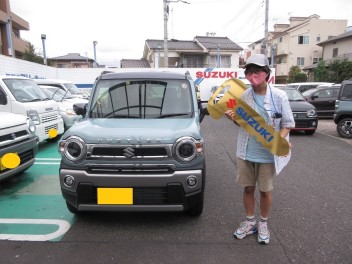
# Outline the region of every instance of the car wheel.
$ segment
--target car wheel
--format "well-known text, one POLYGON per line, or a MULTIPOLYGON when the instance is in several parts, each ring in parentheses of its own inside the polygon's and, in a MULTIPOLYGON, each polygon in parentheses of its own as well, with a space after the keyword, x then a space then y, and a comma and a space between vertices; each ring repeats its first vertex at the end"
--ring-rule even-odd
POLYGON ((77 215, 80 214, 80 213, 77 208, 76 208, 72 205, 70 203, 66 202, 67 207, 70 212, 77 215))
POLYGON ((352 138, 352 118, 345 118, 338 122, 336 129, 337 129, 337 132, 341 137, 346 138, 352 138))
POLYGON ((312 135, 317 131, 315 130, 308 130, 304 132, 306 133, 304 134, 308 135, 312 135))
POLYGON ((202 214, 204 205, 204 195, 202 195, 202 197, 198 203, 193 207, 186 211, 187 214, 191 216, 200 216, 202 214))

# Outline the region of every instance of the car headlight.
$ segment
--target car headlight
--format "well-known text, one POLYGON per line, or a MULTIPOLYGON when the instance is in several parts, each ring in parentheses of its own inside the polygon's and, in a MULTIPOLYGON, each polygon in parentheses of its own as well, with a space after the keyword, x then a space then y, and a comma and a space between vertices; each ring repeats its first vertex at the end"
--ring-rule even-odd
POLYGON ((85 142, 81 138, 76 136, 72 136, 65 140, 60 141, 59 146, 59 150, 60 154, 64 156, 69 160, 73 162, 78 162, 85 158, 87 153, 87 147, 85 142))
POLYGON ((195 139, 191 137, 180 137, 175 143, 173 147, 173 153, 177 160, 181 161, 182 162, 187 162, 192 161, 195 157, 203 152, 203 142, 195 139))
POLYGON ((314 109, 310 109, 312 110, 308 110, 307 113, 307 117, 316 117, 317 115, 316 110, 314 109))
POLYGON ((33 121, 31 120, 33 119, 27 118, 27 123, 30 133, 35 134, 36 128, 36 127, 33 121))
POLYGON ((35 125, 41 124, 40 123, 40 119, 37 111, 35 110, 31 110, 27 111, 27 116, 32 120, 35 125))

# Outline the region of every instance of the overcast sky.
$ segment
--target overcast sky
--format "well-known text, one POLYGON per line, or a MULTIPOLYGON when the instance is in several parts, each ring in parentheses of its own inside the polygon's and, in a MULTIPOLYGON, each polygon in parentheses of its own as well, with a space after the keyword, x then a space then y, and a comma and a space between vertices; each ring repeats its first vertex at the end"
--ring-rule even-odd
MULTIPOLYGON (((96 0, 10 0, 10 5, 13 12, 29 22, 30 30, 21 32, 21 37, 31 42, 38 52, 42 52, 41 34, 46 34, 47 38, 45 43, 47 58, 65 55, 69 53, 79 53, 90 58, 94 59, 93 40, 98 42, 96 47, 98 63, 110 66, 118 66, 120 59, 140 59, 143 55, 144 44, 146 39, 164 39, 163 0, 96 0)), ((181 40, 192 40, 196 36, 205 36, 207 32, 213 32, 219 37, 227 37, 244 48, 249 44, 264 37, 265 13, 265 0, 238 1, 234 0, 186 0, 191 4, 187 4, 174 0, 167 0, 170 1, 168 27, 168 37, 181 40)), ((285 0, 269 0, 269 31, 273 30, 273 24, 278 23, 289 23, 288 18, 292 16, 309 16, 313 14, 319 15, 321 19, 343 19, 348 20, 347 25, 352 27, 352 0, 297 0, 293 1, 285 0)))

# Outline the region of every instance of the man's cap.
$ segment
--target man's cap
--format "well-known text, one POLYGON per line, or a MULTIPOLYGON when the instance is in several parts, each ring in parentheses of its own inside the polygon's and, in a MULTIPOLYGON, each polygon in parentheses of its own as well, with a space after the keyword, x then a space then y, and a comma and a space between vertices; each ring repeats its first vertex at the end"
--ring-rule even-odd
POLYGON ((262 54, 255 54, 248 58, 244 67, 245 69, 248 65, 253 64, 260 66, 260 67, 269 66, 269 62, 266 56, 262 54))

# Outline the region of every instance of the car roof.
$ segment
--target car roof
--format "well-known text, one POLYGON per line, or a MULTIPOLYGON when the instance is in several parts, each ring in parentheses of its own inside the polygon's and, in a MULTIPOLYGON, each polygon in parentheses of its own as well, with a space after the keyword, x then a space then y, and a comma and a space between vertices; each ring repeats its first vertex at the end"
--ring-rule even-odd
POLYGON ((105 80, 110 79, 150 79, 161 79, 159 78, 168 79, 183 79, 190 78, 190 76, 185 70, 185 73, 174 72, 166 71, 146 71, 148 72, 140 71, 130 71, 132 72, 111 73, 106 73, 101 75, 100 78, 105 80))
POLYGON ((57 84, 68 83, 72 83, 72 81, 57 79, 33 79, 36 83, 41 84, 45 84, 52 83, 57 84))

